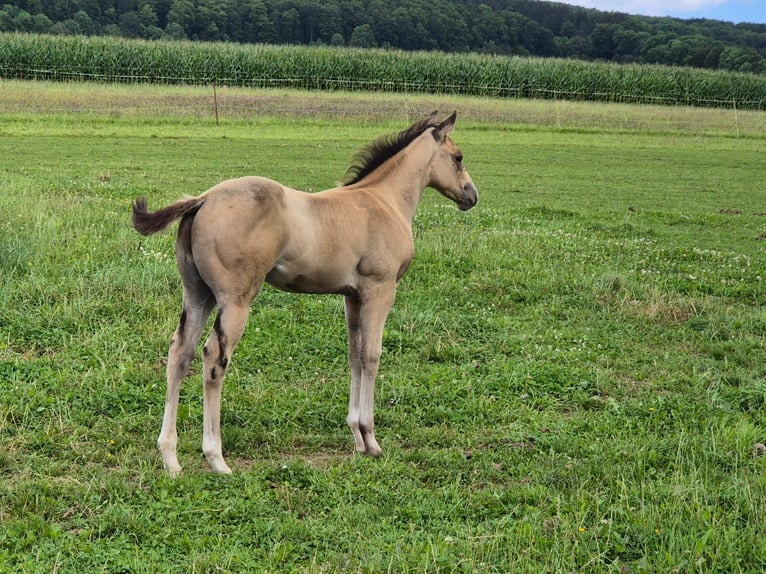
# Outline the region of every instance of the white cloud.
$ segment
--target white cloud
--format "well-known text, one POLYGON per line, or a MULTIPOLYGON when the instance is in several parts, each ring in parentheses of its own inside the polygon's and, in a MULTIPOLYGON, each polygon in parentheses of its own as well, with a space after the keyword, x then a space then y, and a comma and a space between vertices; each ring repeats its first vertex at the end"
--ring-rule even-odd
POLYGON ((654 15, 665 15, 671 13, 692 13, 721 6, 730 0, 556 0, 565 3, 606 11, 621 12, 633 14, 654 15))

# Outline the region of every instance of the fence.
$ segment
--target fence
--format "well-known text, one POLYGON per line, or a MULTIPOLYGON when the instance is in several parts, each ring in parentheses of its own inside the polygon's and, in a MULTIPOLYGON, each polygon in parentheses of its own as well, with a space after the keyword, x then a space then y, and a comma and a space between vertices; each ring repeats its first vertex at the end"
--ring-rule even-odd
POLYGON ((0 66, 0 76, 6 78, 57 81, 84 81, 105 83, 141 83, 175 85, 204 85, 237 86, 255 88, 275 88, 361 92, 380 92, 426 94, 456 94, 503 98, 524 98, 664 105, 676 106, 680 105, 737 109, 766 110, 766 92, 763 99, 719 99, 689 95, 677 96, 649 95, 612 91, 564 90, 526 85, 516 87, 487 84, 452 84, 380 80, 376 81, 313 77, 267 78, 216 77, 109 74, 97 74, 83 71, 60 69, 25 69, 8 66, 0 66))
POLYGON ((766 110, 766 76, 684 68, 641 65, 622 65, 555 59, 505 57, 474 54, 452 54, 296 46, 260 46, 182 42, 145 42, 111 38, 53 37, 0 34, 0 77, 37 80, 178 84, 288 88, 331 91, 381 91, 407 93, 456 94, 501 98, 535 98, 585 100, 766 110))

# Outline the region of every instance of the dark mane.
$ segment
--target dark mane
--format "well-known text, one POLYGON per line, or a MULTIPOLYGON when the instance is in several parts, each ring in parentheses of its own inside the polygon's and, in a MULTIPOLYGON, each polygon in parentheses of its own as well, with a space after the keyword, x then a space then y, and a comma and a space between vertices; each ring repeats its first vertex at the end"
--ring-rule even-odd
POLYGON ((385 162, 409 145, 412 141, 418 137, 427 129, 436 125, 436 113, 414 124, 401 132, 383 135, 377 138, 357 151, 352 158, 351 164, 341 179, 341 184, 345 186, 351 185, 360 181, 379 167, 385 162))

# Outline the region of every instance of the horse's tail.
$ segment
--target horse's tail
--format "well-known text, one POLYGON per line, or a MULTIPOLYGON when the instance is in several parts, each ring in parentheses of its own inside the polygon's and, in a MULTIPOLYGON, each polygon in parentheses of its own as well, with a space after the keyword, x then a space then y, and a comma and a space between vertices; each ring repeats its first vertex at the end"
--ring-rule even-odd
POLYGON ((132 210, 132 223, 135 230, 142 235, 146 236, 163 230, 176 220, 181 217, 194 214, 203 204, 206 199, 202 196, 178 201, 154 212, 149 212, 145 198, 139 198, 134 202, 132 210))

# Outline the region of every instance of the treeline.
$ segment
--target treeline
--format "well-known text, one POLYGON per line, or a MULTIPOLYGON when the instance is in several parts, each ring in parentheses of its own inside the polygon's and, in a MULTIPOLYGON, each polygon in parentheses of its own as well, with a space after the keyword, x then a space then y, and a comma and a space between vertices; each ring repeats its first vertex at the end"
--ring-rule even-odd
POLYGON ((571 58, 629 63, 663 64, 766 74, 766 24, 735 24, 718 21, 644 17, 531 0, 272 0, 21 0, 1 5, 0 32, 8 31, 68 35, 104 35, 149 39, 182 39, 244 43, 337 45, 422 50, 571 58))

